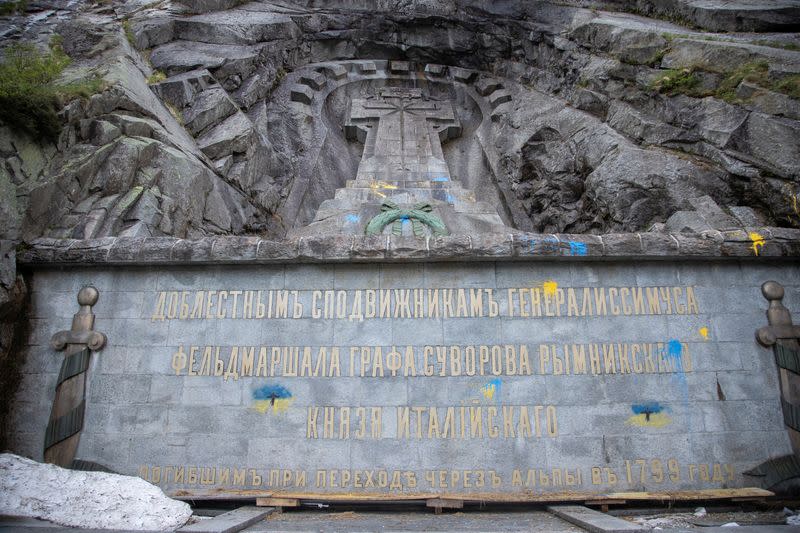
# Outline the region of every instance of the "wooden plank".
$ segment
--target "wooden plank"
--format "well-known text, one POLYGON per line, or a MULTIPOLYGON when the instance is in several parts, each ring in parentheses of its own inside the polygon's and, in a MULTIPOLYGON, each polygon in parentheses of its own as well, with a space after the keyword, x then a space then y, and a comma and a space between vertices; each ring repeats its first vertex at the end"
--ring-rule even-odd
POLYGON ((464 504, 463 500, 450 499, 436 498, 431 498, 426 501, 426 506, 436 508, 459 509, 463 508, 464 504))
POLYGON ((256 506, 261 507, 295 507, 299 506, 299 499, 295 498, 271 497, 264 498, 256 498, 256 506))
POLYGON ((726 489, 706 489, 690 491, 658 492, 634 492, 626 493, 624 492, 608 494, 606 498, 635 500, 640 501, 650 500, 655 501, 686 501, 707 500, 730 499, 740 497, 750 498, 751 497, 768 497, 775 494, 771 492, 760 488, 748 487, 750 488, 726 489))
POLYGON ((425 501, 435 498, 473 502, 524 503, 593 502, 597 505, 607 502, 612 503, 619 500, 669 502, 708 500, 729 500, 735 498, 765 498, 773 495, 771 491, 750 487, 733 489, 708 489, 689 491, 594 493, 588 492, 564 492, 544 494, 521 493, 440 493, 436 494, 424 493, 384 494, 378 493, 328 493, 249 490, 227 490, 195 491, 179 490, 169 495, 181 500, 217 500, 278 498, 282 499, 345 502, 425 501))

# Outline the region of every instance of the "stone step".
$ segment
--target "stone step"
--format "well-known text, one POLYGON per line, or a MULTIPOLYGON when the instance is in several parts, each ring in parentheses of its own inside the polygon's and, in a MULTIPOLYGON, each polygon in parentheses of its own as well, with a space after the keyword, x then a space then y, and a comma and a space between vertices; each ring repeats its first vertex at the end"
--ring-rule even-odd
POLYGON ((475 87, 477 91, 480 95, 485 97, 497 90, 502 89, 503 87, 502 83, 498 80, 494 78, 484 77, 475 82, 475 87))
POLYGON ((397 180, 385 181, 349 180, 345 183, 347 188, 372 188, 372 185, 376 183, 380 186, 383 185, 406 188, 426 188, 449 189, 463 189, 462 185, 458 182, 447 180, 434 180, 397 180))
POLYGON ((313 102, 314 92, 311 87, 303 84, 296 84, 291 87, 290 93, 290 97, 291 101, 309 105, 313 102))
POLYGON ((565 505, 561 506, 548 506, 548 511, 556 516, 565 520, 593 533, 625 533, 633 531, 643 531, 646 529, 641 526, 616 517, 605 514, 580 505, 565 505))
POLYGON ((176 533, 235 533, 244 529, 264 519, 277 510, 275 508, 265 507, 245 506, 217 516, 210 519, 202 520, 190 525, 182 527, 176 533))
POLYGON ((302 74, 299 79, 300 83, 307 86, 316 91, 321 89, 327 84, 327 79, 324 74, 314 71, 302 74))
POLYGON ((408 198, 413 202, 436 200, 449 203, 457 201, 468 202, 475 202, 475 197, 472 191, 465 190, 429 189, 377 189, 340 189, 336 191, 334 198, 351 205, 358 205, 365 202, 381 202, 387 199, 402 203, 407 200, 401 198, 408 198))
POLYGON ((348 74, 348 70, 344 65, 337 63, 326 63, 328 64, 323 64, 316 68, 318 71, 330 77, 335 80, 341 80, 346 78, 348 74))

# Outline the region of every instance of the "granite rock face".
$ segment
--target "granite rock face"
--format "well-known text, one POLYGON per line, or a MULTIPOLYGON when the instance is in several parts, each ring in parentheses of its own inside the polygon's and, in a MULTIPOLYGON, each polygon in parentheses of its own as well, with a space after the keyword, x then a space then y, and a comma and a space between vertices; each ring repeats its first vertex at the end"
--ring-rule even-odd
POLYGON ((723 210, 746 205, 770 225, 796 227, 800 144, 798 101, 785 93, 800 73, 796 28, 798 2, 785 0, 769 7, 753 2, 608 2, 596 10, 551 3, 450 1, 302 2, 278 6, 268 2, 188 1, 180 3, 114 2, 100 6, 81 1, 59 10, 45 2, 30 2, 27 13, 2 19, 0 27, 6 43, 17 39, 45 41, 57 31, 73 61, 65 76, 102 75, 108 88, 87 100, 69 102, 62 113, 65 129, 56 143, 44 144, 2 127, 0 187, 8 198, 0 213, 12 238, 98 238, 112 235, 198 237, 210 234, 260 234, 278 239, 312 221, 321 205, 355 176, 363 147, 343 133, 350 100, 385 85, 411 87, 424 80, 434 98, 457 95, 463 135, 447 139, 441 149, 455 181, 495 205, 505 226, 520 231, 587 233, 646 230, 663 223, 676 212, 691 210, 691 199, 709 195, 723 210), (679 76, 687 68, 692 90, 657 90, 664 76, 679 76), (756 66, 760 75, 735 74, 742 65, 756 66), (710 34, 703 30, 771 33, 710 34))

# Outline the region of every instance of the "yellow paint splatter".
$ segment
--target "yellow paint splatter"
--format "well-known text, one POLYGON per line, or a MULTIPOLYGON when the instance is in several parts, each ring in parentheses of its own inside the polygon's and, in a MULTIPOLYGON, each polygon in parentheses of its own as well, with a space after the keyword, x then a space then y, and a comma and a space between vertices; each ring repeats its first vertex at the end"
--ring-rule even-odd
POLYGON ((625 425, 631 425, 641 427, 663 427, 671 423, 672 419, 664 413, 651 413, 648 418, 646 414, 642 413, 643 414, 634 415, 628 418, 625 425))
POLYGON ((501 386, 501 382, 499 379, 495 379, 480 388, 480 391, 484 397, 489 400, 494 399, 495 395, 498 393, 501 386))
POLYGON ((545 296, 552 297, 556 295, 558 288, 557 282, 551 280, 543 282, 543 288, 545 296))
POLYGON ((709 330, 707 327, 703 326, 704 327, 699 328, 699 333, 704 340, 708 340, 709 336, 709 330))
POLYGON ((758 256, 759 254, 759 248, 764 246, 765 240, 763 236, 756 232, 749 232, 748 235, 753 244, 751 246, 753 250, 755 255, 758 256))
POLYGON ((281 413, 287 411, 293 400, 293 398, 278 398, 280 399, 255 400, 253 403, 253 407, 258 413, 264 414, 271 410, 274 413, 281 413))
POLYGON ((379 189, 386 190, 394 190, 398 188, 396 185, 389 184, 385 182, 381 181, 372 181, 369 186, 372 192, 382 198, 386 198, 386 194, 382 193, 379 189))
POLYGON ((378 191, 379 187, 379 186, 377 182, 374 181, 370 183, 369 187, 372 193, 373 193, 380 197, 385 198, 386 198, 386 195, 378 191))

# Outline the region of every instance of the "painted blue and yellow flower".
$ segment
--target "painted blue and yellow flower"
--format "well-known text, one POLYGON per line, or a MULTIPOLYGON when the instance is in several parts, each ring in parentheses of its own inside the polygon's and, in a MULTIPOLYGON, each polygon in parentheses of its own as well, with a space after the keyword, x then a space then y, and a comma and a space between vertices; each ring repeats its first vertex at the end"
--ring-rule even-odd
POLYGON ((657 402, 650 402, 642 404, 635 404, 630 407, 633 413, 626 421, 626 425, 633 425, 643 427, 663 427, 671 423, 672 419, 665 413, 668 409, 657 402))
POLYGON ((269 412, 278 413, 286 411, 293 401, 293 397, 290 391, 281 385, 275 384, 274 385, 268 384, 256 389, 252 391, 253 405, 254 409, 263 414, 269 412))

